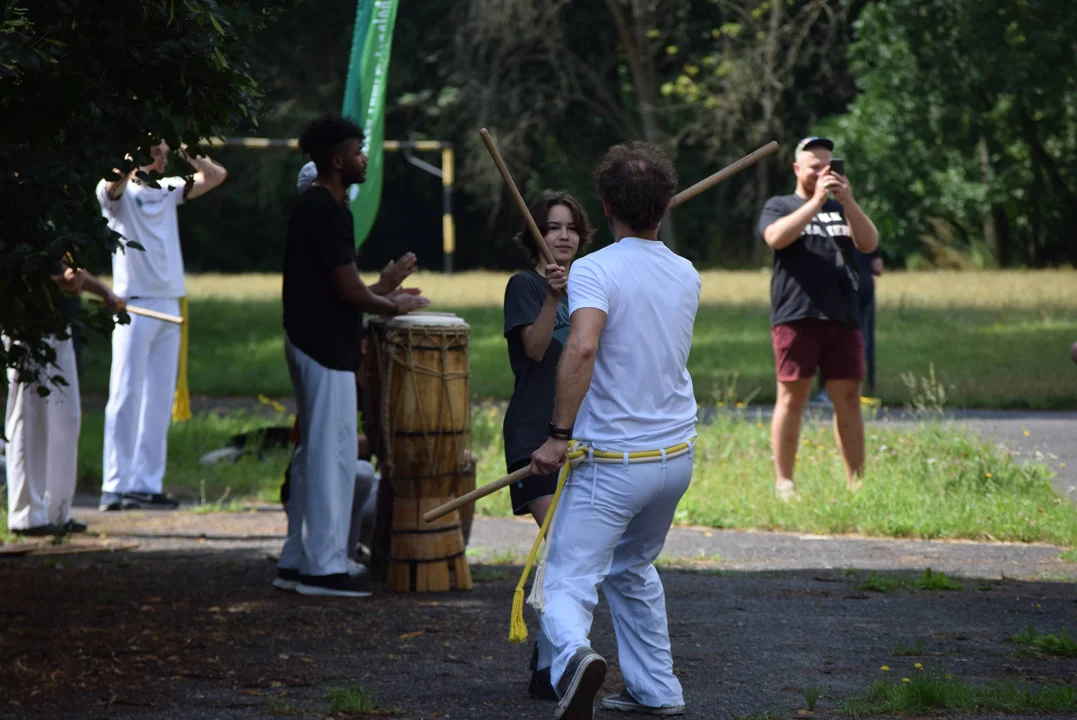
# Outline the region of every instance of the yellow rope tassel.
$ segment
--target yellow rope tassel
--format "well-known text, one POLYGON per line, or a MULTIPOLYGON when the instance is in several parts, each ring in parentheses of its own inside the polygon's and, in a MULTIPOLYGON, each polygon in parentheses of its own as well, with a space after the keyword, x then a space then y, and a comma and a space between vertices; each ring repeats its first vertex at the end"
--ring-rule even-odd
POLYGON ((179 363, 176 388, 172 410, 172 420, 179 422, 189 420, 191 416, 190 401, 187 376, 188 372, 188 345, 189 311, 187 297, 181 297, 180 302, 181 315, 184 321, 181 327, 181 341, 179 353, 179 363))
MULTIPOLYGON (((523 618, 524 588, 540 548, 555 515, 565 485, 571 469, 572 461, 587 455, 600 460, 623 460, 625 454, 606 451, 594 451, 576 450, 577 442, 573 440, 569 449, 568 458, 561 470, 557 486, 551 504, 525 564, 523 572, 514 593, 510 626, 509 641, 515 643, 524 643, 528 638, 527 628, 523 618)), ((629 462, 638 462, 658 459, 663 457, 676 456, 690 450, 697 439, 693 437, 690 441, 678 444, 664 450, 642 451, 628 453, 629 462)))
POLYGON ((582 452, 569 453, 570 460, 565 463, 561 470, 557 486, 549 509, 531 550, 519 582, 515 590, 510 625, 509 641, 515 643, 522 643, 526 641, 528 636, 527 629, 523 616, 524 594, 524 587, 544 537, 557 509, 558 503, 571 468, 571 458, 582 456, 582 452))

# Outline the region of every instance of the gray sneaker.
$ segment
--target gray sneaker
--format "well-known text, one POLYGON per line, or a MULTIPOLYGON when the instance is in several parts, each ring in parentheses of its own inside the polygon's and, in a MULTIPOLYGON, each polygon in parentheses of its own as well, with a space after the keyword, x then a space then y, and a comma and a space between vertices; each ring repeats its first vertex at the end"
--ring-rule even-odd
POLYGON ((668 705, 656 707, 641 704, 625 689, 619 695, 606 697, 601 704, 602 709, 660 716, 678 716, 684 714, 685 705, 668 705))
POLYGON ((554 715, 554 720, 593 720, 595 700, 605 678, 607 667, 606 661, 589 647, 581 647, 576 650, 558 684, 558 692, 561 698, 554 715))

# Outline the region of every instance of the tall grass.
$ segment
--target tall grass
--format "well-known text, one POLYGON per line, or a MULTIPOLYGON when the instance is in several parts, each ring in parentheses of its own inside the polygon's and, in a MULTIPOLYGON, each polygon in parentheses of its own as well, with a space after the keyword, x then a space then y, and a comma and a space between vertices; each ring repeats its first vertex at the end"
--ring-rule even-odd
MULTIPOLYGON (((1048 542, 1068 546, 1077 545, 1077 508, 1057 496, 1051 485, 1052 472, 1042 465, 1020 465, 1001 450, 975 436, 940 423, 925 423, 914 429, 873 426, 868 429, 868 470, 862 490, 846 490, 844 468, 829 425, 805 425, 797 461, 797 478, 801 501, 785 504, 774 498, 769 427, 763 423, 737 419, 725 414, 714 424, 700 426, 691 486, 677 509, 676 523, 720 528, 749 528, 834 534, 854 533, 875 536, 1048 542)), ((485 484, 505 474, 501 434, 502 414, 492 405, 473 417, 472 447, 480 457, 478 484, 485 484)), ((477 504, 480 514, 510 515, 508 493, 495 493, 477 504)))
MULTIPOLYGON (((889 405, 906 405, 910 396, 902 375, 925 376, 933 366, 952 407, 1077 408, 1077 372, 1069 358, 1069 346, 1077 337, 1077 273, 1061 271, 981 273, 895 273, 880 280, 880 309, 878 313, 878 396, 889 405)), ((188 277, 191 307, 190 387, 194 393, 212 395, 287 395, 291 392, 283 359, 279 277, 267 275, 197 276, 188 277)), ((758 402, 773 402, 775 387, 766 273, 704 272, 703 302, 697 320, 689 366, 700 401, 709 401, 716 387, 736 373, 741 398, 755 391, 758 402)), ((412 282, 436 301, 434 309, 457 312, 471 325, 471 388, 477 397, 508 399, 513 383, 503 332, 502 298, 507 275, 500 273, 465 273, 451 276, 419 273, 412 282)), ((106 339, 93 335, 85 351, 84 393, 107 393, 109 349, 106 339)))

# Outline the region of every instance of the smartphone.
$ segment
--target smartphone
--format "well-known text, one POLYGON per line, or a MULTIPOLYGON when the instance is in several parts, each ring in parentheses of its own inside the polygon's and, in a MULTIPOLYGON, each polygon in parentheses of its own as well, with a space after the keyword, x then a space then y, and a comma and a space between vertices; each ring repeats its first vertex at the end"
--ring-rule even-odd
POLYGON ((833 158, 830 163, 830 171, 835 174, 845 176, 844 162, 844 158, 833 158))

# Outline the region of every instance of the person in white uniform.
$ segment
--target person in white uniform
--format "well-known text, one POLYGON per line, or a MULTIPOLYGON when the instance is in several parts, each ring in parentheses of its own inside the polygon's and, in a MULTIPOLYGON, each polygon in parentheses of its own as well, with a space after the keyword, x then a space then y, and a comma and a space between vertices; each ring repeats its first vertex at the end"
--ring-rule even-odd
POLYGON ((365 181, 367 157, 362 153, 362 130, 349 120, 328 114, 311 122, 300 137, 300 148, 314 160, 318 173, 311 187, 301 194, 289 220, 285 252, 282 293, 285 336, 285 352, 296 400, 300 439, 293 456, 287 508, 289 531, 279 559, 274 586, 306 595, 361 597, 370 595, 368 576, 349 574, 348 537, 354 494, 357 455, 357 403, 355 373, 360 361, 362 310, 396 316, 430 304, 414 290, 398 290, 380 297, 360 279, 356 265, 353 218, 346 204, 348 186, 365 181))
MULTIPOLYGON (((71 516, 71 508, 76 488, 78 443, 81 421, 79 385, 74 343, 68 328, 68 337, 53 336, 47 340, 56 353, 55 363, 42 371, 37 382, 26 382, 13 368, 7 370, 8 390, 5 425, 5 433, 9 441, 7 447, 8 528, 15 534, 30 536, 61 535, 85 531, 86 525, 71 516), (58 374, 67 383, 63 385, 52 382, 50 378, 58 374), (43 397, 38 391, 43 384, 50 392, 43 397)), ((53 279, 63 292, 76 293, 86 290, 102 298, 106 306, 113 311, 121 309, 125 304, 91 273, 58 265, 53 279)), ((4 338, 5 345, 10 346, 10 339, 4 338)))
POLYGON ((597 189, 616 242, 575 262, 569 276, 570 333, 558 367, 556 398, 549 440, 533 454, 531 468, 537 475, 556 471, 566 462, 570 437, 596 451, 626 453, 624 463, 580 465, 571 472, 556 511, 545 572, 542 628, 555 649, 551 679, 560 699, 554 718, 591 720, 607 662, 590 648, 589 637, 600 585, 610 606, 626 690, 603 701, 602 708, 662 715, 682 715, 685 701, 673 667, 662 583, 653 564, 664 544, 677 504, 691 481, 693 451, 649 463, 630 463, 627 453, 669 448, 694 439, 697 408, 687 364, 701 287, 700 277, 689 261, 676 255, 657 239, 658 228, 674 194, 678 178, 667 155, 654 146, 635 142, 610 148, 595 173, 597 189))
MULTIPOLYGON (((173 509, 179 504, 163 493, 168 431, 179 360, 180 327, 150 318, 133 315, 130 324, 116 326, 112 338, 112 361, 105 424, 102 492, 98 508, 103 511, 143 507, 173 509)), ((151 148, 152 164, 137 168, 117 181, 100 181, 95 192, 109 226, 120 234, 126 244, 137 243, 142 250, 127 246, 113 255, 113 292, 126 300, 136 299, 140 307, 178 316, 180 298, 186 294, 176 208, 218 187, 228 175, 224 168, 205 156, 191 157, 182 146, 177 154, 194 168, 193 176, 152 179, 149 173, 164 174, 171 148, 163 141, 151 148)))

